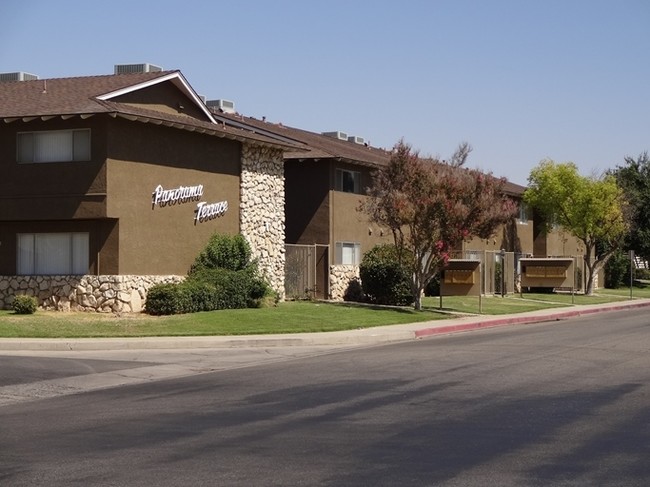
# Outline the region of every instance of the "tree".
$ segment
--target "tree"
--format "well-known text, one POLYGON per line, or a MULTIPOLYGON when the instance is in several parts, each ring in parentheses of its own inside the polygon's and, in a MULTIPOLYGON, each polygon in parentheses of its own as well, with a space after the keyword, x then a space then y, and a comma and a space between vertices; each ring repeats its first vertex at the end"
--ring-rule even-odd
POLYGON ((372 221, 392 231, 395 243, 403 261, 407 261, 412 278, 411 289, 415 309, 421 309, 421 296, 428 283, 448 261, 450 251, 454 250, 464 241, 474 237, 489 238, 498 227, 514 217, 516 210, 515 204, 503 194, 503 186, 506 180, 463 167, 471 150, 467 143, 461 144, 449 162, 420 158, 418 153, 402 140, 395 145, 388 165, 374 173, 372 187, 368 189, 368 198, 360 205, 372 221), (403 259, 407 253, 412 258, 403 259))
POLYGON ((524 201, 531 206, 544 218, 548 231, 552 225, 559 225, 582 242, 585 248, 584 260, 587 270, 586 295, 593 295, 595 276, 619 246, 627 230, 627 221, 623 193, 612 176, 606 175, 601 178, 581 176, 575 164, 571 162, 557 164, 551 160, 545 160, 532 170, 528 180, 530 185, 524 194, 524 201))
POLYGON ((636 254, 646 260, 650 260, 650 158, 646 151, 635 159, 631 157, 625 157, 625 164, 616 168, 611 174, 615 177, 618 184, 621 188, 630 207, 630 226, 627 241, 628 248, 634 250, 636 254))

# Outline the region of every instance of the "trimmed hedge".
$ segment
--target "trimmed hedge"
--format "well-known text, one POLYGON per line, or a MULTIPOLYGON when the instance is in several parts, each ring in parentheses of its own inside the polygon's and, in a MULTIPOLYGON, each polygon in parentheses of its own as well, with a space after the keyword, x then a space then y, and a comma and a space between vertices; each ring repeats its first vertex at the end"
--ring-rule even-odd
POLYGON ((263 299, 272 294, 270 287, 258 274, 257 262, 250 260, 251 253, 249 245, 241 235, 233 236, 214 235, 206 247, 197 258, 184 282, 177 284, 163 284, 154 286, 149 290, 145 307, 146 312, 153 315, 166 315, 225 309, 234 309, 260 306, 263 299))
POLYGON ((227 269, 233 271, 243 270, 250 265, 252 252, 248 243, 242 235, 229 236, 225 235, 215 234, 210 239, 204 250, 197 257, 190 271, 190 275, 203 269, 227 269))
POLYGON ((385 244, 376 246, 364 254, 360 267, 360 275, 363 291, 371 303, 390 305, 409 305, 413 303, 413 296, 411 290, 411 279, 407 267, 400 263, 395 245, 385 244))
POLYGON ((16 314, 31 314, 35 313, 38 307, 38 302, 37 298, 33 296, 21 295, 16 295, 13 300, 12 307, 16 314))

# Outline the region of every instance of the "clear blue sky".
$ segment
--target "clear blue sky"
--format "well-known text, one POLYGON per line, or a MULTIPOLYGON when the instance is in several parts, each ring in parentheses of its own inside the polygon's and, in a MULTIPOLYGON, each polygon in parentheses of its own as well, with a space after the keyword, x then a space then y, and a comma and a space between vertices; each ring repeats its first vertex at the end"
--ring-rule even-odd
POLYGON ((233 100, 240 113, 318 132, 338 130, 364 137, 375 146, 389 148, 401 137, 424 154, 448 157, 462 140, 470 143, 474 149, 468 164, 525 185, 531 169, 543 158, 576 162, 584 175, 621 165, 625 155, 635 156, 650 148, 650 0, 327 0, 211 0, 1 0, 0 5, 0 72, 27 71, 45 78, 113 73, 113 64, 150 62, 166 69, 180 69, 199 94, 233 100))

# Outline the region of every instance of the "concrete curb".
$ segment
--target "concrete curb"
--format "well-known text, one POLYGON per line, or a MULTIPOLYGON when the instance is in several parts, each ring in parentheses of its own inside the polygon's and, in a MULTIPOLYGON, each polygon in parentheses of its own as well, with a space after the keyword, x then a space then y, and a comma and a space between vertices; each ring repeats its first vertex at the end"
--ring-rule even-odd
POLYGON ((428 336, 453 333, 507 325, 526 324, 530 324, 562 320, 597 313, 634 309, 646 307, 650 307, 650 299, 637 302, 630 302, 622 304, 618 303, 611 305, 603 305, 599 307, 592 306, 550 313, 527 315, 510 315, 506 317, 500 317, 492 319, 487 319, 459 324, 447 325, 421 329, 415 332, 416 338, 423 338, 428 336))
POLYGON ((402 325, 395 325, 334 332, 266 335, 224 336, 119 338, 44 339, 12 338, 0 339, 0 351, 87 351, 110 350, 170 349, 243 348, 306 346, 358 346, 403 341, 509 325, 530 324, 560 320, 597 313, 650 307, 650 299, 612 303, 600 305, 576 306, 567 310, 552 309, 497 317, 476 316, 402 325))

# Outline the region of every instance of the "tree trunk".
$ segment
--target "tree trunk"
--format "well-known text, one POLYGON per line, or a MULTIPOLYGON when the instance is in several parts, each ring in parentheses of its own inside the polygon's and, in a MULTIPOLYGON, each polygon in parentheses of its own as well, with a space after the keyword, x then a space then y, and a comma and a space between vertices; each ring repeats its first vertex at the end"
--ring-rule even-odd
POLYGON ((414 297, 414 309, 418 311, 421 311, 422 308, 421 293, 419 292, 418 291, 414 297))
POLYGON ((588 268, 587 283, 586 281, 585 295, 590 296, 594 295, 594 280, 595 276, 593 270, 594 269, 588 268))
POLYGON ((594 292, 594 282, 597 275, 609 259, 614 254, 615 248, 601 255, 592 262, 591 252, 595 247, 595 245, 585 254, 584 259, 588 272, 587 277, 587 281, 585 290, 585 294, 591 296, 594 292))

